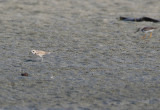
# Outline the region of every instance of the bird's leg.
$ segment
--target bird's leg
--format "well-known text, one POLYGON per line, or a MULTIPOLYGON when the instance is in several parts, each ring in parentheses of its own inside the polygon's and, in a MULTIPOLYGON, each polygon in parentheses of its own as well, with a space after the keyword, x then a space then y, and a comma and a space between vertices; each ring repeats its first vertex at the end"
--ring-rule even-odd
POLYGON ((152 37, 152 32, 151 31, 149 39, 150 38, 152 37))
POLYGON ((146 33, 143 37, 142 35, 142 39, 146 38, 146 33))
POLYGON ((41 57, 41 62, 43 62, 43 57, 41 57))

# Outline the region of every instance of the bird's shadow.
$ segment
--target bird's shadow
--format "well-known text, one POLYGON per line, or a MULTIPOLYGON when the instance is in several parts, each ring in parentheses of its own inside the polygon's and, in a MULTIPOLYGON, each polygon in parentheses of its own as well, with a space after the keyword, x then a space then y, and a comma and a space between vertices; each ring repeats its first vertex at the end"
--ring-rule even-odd
POLYGON ((37 62, 37 60, 29 59, 24 59, 25 62, 37 62))

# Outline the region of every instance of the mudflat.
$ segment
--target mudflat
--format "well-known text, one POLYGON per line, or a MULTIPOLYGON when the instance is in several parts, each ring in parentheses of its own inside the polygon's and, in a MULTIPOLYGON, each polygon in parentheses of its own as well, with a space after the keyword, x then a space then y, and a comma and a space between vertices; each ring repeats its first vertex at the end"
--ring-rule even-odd
POLYGON ((28 110, 26 109, 39 110, 134 110, 155 110, 159 108, 160 98, 160 65, 160 34, 159 23, 143 22, 129 22, 119 21, 117 18, 121 16, 130 17, 140 17, 145 16, 160 19, 160 13, 159 0, 146 1, 130 0, 73 0, 0 0, 0 109, 11 110, 28 110), (138 28, 142 28, 148 26, 158 27, 152 34, 151 38, 142 39, 143 33, 140 32, 134 33, 138 28), (41 58, 31 53, 33 49, 52 52, 48 55, 45 55, 42 63, 41 58), (22 76, 20 75, 25 73, 26 75, 22 76))

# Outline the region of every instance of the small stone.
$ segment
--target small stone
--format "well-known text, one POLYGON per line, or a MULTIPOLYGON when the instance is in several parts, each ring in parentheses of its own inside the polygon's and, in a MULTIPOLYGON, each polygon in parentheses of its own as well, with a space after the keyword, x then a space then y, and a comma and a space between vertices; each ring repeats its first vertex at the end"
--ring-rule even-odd
POLYGON ((21 76, 28 76, 28 73, 21 73, 21 76))

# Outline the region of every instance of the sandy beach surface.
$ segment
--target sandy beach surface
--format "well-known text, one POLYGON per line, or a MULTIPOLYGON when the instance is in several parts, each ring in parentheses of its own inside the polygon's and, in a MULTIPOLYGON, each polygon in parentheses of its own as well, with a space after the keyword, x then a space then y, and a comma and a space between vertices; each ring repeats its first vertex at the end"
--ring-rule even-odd
POLYGON ((157 19, 160 19, 160 0, 74 0, 0 0, 0 109, 3 110, 158 110, 160 107, 160 28, 160 23, 144 22, 126 22, 118 20, 119 16, 130 17, 137 17, 137 18, 145 16, 157 19), (151 38, 142 39, 144 33, 140 32, 135 33, 136 30, 146 26, 158 27, 153 33, 151 38), (32 48, 33 49, 48 51, 52 53, 43 57, 45 61, 41 62, 41 58, 31 53, 32 48), (28 73, 28 76, 21 76, 21 73, 28 73))

